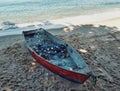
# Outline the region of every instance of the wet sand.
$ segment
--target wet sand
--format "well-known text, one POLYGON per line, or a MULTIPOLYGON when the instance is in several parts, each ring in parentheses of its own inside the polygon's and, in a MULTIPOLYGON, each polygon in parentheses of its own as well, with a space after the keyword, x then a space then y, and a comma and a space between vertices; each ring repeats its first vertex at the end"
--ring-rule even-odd
POLYGON ((82 56, 92 71, 99 77, 95 87, 94 87, 89 79, 82 85, 71 82, 62 78, 46 69, 33 59, 26 48, 23 36, 21 35, 8 36, 0 37, 0 91, 119 91, 120 89, 120 76, 119 78, 120 72, 120 30, 115 27, 102 26, 96 27, 92 25, 83 25, 81 26, 75 26, 74 30, 72 31, 68 28, 66 31, 68 32, 64 35, 56 35, 60 38, 63 39, 73 46, 82 56))

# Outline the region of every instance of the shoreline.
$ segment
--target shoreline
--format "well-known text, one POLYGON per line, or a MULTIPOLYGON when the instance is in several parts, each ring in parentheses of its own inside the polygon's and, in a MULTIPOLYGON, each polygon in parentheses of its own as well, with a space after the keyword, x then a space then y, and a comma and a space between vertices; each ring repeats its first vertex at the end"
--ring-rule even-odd
MULTIPOLYGON (((22 31, 32 30, 34 29, 43 28, 47 30, 58 29, 58 30, 63 29, 65 31, 69 29, 70 31, 74 30, 76 26, 88 25, 91 24, 98 27, 98 26, 103 25, 111 27, 116 27, 119 31, 120 29, 120 24, 119 26, 120 18, 120 12, 107 12, 105 13, 100 13, 89 15, 83 15, 71 17, 61 18, 63 19, 50 20, 42 22, 25 23, 21 24, 14 24, 19 28, 13 29, 10 25, 10 29, 8 24, 8 26, 6 26, 0 27, 1 28, 0 32, 0 36, 11 35, 22 34, 22 31), (3 32, 2 30, 3 28, 3 32)), ((58 31, 60 32, 58 33, 64 33, 62 32, 58 31)))
POLYGON ((48 20, 41 22, 26 23, 20 24, 16 24, 20 27, 23 27, 31 25, 35 25, 35 26, 40 24, 44 26, 45 25, 49 25, 53 24, 53 25, 57 24, 61 25, 59 24, 66 26, 74 25, 89 24, 97 24, 98 22, 102 22, 101 23, 105 21, 107 21, 111 22, 111 20, 113 20, 120 19, 120 12, 116 11, 113 12, 115 13, 111 12, 105 12, 93 14, 87 15, 82 15, 66 17, 58 19, 48 20))
POLYGON ((115 17, 117 18, 114 18, 102 21, 103 22, 97 22, 93 24, 98 25, 102 24, 105 25, 112 27, 118 27, 116 28, 120 29, 120 17, 115 17))
MULTIPOLYGON (((41 22, 36 21, 35 23, 35 21, 26 23, 16 23, 17 26, 22 27, 28 26, 31 25, 39 25, 37 24, 45 25, 45 23, 58 24, 69 25, 74 24, 72 25, 87 24, 93 23, 100 22, 108 20, 117 19, 115 18, 120 18, 120 13, 117 9, 115 12, 114 10, 114 14, 111 10, 111 12, 109 11, 98 13, 92 14, 78 15, 74 16, 70 16, 62 18, 60 18, 49 20, 45 20, 41 22)), ((2 27, 2 23, 1 26, 0 27, 2 27)))

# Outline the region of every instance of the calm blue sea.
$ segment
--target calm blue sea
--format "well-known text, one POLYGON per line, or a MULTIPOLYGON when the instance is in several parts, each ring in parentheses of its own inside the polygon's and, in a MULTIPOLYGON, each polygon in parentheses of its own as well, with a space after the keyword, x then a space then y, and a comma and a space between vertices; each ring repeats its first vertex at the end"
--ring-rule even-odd
POLYGON ((87 14, 91 14, 99 12, 109 11, 120 10, 120 0, 0 0, 0 23, 4 21, 10 21, 18 23, 32 22, 35 21, 42 21, 52 19, 61 18, 69 16, 82 15, 87 14))

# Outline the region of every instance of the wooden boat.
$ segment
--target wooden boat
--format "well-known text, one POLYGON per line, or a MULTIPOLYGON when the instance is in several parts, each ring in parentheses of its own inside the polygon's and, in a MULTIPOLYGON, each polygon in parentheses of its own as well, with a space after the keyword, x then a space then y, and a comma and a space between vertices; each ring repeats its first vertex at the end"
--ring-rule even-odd
POLYGON ((23 31, 23 32, 28 49, 33 58, 35 59, 42 65, 51 71, 71 81, 79 83, 82 83, 88 79, 92 74, 92 73, 89 69, 87 65, 84 61, 82 57, 79 54, 74 48, 64 41, 54 36, 45 30, 41 28, 39 29, 27 31, 23 31))

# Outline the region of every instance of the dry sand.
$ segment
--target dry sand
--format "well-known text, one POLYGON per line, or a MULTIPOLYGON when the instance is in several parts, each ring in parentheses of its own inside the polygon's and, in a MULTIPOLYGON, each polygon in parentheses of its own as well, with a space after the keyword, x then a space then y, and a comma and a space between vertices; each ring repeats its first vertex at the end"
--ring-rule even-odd
POLYGON ((9 36, 0 37, 0 91, 120 91, 120 31, 116 27, 100 26, 96 27, 92 25, 83 25, 81 26, 76 26, 74 27, 74 31, 72 31, 68 28, 66 29, 67 33, 64 35, 56 35, 60 38, 65 40, 75 48, 82 56, 92 71, 99 77, 95 87, 93 87, 91 82, 92 81, 88 80, 83 84, 85 85, 76 84, 67 80, 66 80, 51 72, 46 69, 34 60, 28 52, 25 45, 23 36, 21 35, 9 36))

